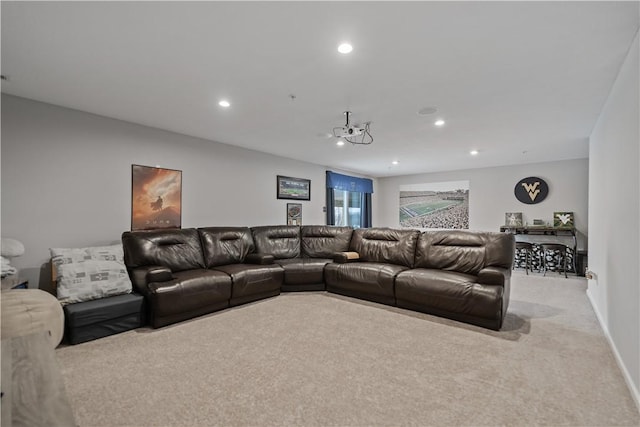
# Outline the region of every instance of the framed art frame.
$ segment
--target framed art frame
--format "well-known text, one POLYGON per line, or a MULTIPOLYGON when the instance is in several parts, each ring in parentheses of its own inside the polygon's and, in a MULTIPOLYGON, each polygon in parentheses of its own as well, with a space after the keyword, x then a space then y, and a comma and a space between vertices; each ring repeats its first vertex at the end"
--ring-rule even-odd
POLYGON ((505 213, 505 226, 516 227, 522 227, 523 225, 523 217, 521 212, 509 212, 505 213))
POLYGON ((302 225, 302 203, 287 203, 287 225, 302 225))
POLYGON ((403 228, 419 229, 423 230, 430 229, 469 229, 469 181, 447 181, 445 182, 431 182, 403 185, 399 185, 399 225, 403 228))
POLYGON ((311 181, 308 179, 297 178, 277 175, 277 198, 280 199, 303 200, 310 200, 310 187, 311 181))
POLYGON ((182 171, 134 164, 132 168, 132 202, 131 231, 167 228, 181 228, 181 203, 182 181, 182 171))
POLYGON ((554 212, 554 219, 553 226, 556 228, 568 228, 566 229, 574 228, 574 212, 554 212))

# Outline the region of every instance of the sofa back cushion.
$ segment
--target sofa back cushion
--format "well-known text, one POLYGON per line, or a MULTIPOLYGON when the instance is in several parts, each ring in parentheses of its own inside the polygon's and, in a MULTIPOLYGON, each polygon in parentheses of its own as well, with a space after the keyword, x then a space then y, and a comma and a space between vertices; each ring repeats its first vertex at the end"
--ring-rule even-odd
POLYGON ((415 268, 427 268, 447 270, 476 275, 481 269, 491 266, 506 268, 511 268, 514 248, 513 235, 495 232, 477 232, 461 230, 448 230, 444 231, 428 231, 421 234, 418 240, 415 264, 415 268))
POLYGON ((249 227, 208 227, 198 229, 200 235, 203 251, 205 266, 209 268, 216 266, 235 264, 243 263, 246 255, 253 252, 255 247, 249 227))
POLYGON ((300 226, 260 226, 251 228, 253 236, 256 252, 273 255, 277 259, 295 258, 300 256, 300 226))
POLYGON ((363 228, 354 230, 350 244, 350 251, 358 252, 361 261, 388 263, 412 267, 414 262, 414 252, 419 233, 417 230, 405 230, 385 228, 363 228))
POLYGON ((168 267, 173 272, 193 269, 204 268, 204 263, 199 235, 196 229, 164 229, 160 230, 153 230, 126 232, 122 234, 122 239, 125 256, 125 263, 128 268, 156 265, 168 267))
POLYGON ((303 257, 320 258, 332 258, 334 253, 348 251, 353 229, 350 227, 326 226, 312 225, 314 226, 302 226, 301 231, 301 249, 303 257))

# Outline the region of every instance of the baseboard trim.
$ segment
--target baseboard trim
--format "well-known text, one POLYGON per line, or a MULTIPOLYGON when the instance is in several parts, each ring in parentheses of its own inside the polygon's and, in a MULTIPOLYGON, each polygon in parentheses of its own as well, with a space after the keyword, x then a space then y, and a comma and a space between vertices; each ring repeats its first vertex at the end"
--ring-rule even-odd
POLYGON ((636 408, 640 414, 640 392, 633 382, 629 373, 623 361, 604 321, 595 303, 591 293, 590 293, 588 288, 586 292, 589 301, 595 313, 596 317, 613 352, 616 362, 622 373, 626 384, 636 405, 636 408))

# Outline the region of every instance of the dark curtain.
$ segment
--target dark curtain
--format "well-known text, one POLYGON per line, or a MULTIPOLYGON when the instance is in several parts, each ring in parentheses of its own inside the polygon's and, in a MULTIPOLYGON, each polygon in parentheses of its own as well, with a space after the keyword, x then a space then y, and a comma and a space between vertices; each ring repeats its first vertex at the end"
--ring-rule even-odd
POLYGON ((372 227, 372 195, 369 193, 361 193, 361 228, 368 228, 372 227))
POLYGON ((326 221, 327 225, 335 225, 335 217, 334 194, 334 188, 327 188, 326 191, 326 221))

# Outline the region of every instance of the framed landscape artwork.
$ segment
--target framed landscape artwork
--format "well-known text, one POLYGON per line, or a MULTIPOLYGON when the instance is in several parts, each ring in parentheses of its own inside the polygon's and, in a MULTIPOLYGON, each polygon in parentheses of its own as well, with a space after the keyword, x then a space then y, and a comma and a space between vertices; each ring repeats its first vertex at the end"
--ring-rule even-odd
POLYGON ((277 178, 277 198, 280 199, 306 200, 310 200, 310 185, 311 181, 307 179, 289 177, 278 175, 277 178))
POLYGON ((181 206, 182 172, 177 170, 168 169, 138 165, 132 165, 132 206, 131 227, 132 231, 166 228, 181 228, 181 206))

